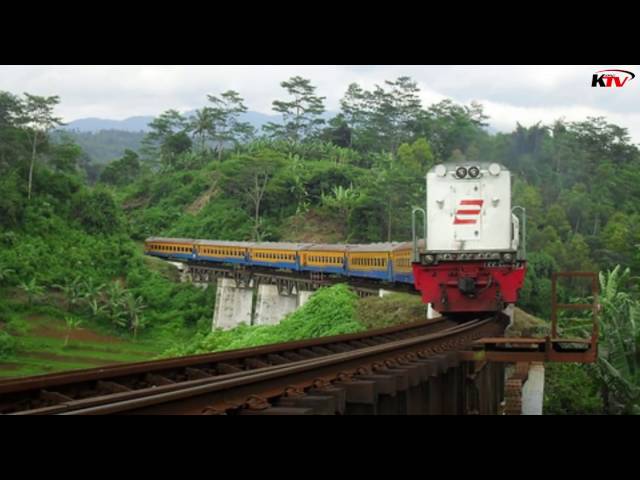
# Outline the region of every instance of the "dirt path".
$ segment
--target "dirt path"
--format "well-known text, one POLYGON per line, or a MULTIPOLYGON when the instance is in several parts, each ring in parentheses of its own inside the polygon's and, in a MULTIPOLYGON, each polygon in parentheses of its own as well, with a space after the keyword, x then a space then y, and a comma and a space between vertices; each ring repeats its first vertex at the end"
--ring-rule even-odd
POLYGON ((34 336, 61 339, 65 339, 69 334, 69 341, 75 341, 114 344, 119 344, 126 343, 121 339, 115 336, 103 335, 84 328, 75 329, 68 332, 64 322, 40 315, 32 315, 25 318, 32 326, 28 336, 34 336))

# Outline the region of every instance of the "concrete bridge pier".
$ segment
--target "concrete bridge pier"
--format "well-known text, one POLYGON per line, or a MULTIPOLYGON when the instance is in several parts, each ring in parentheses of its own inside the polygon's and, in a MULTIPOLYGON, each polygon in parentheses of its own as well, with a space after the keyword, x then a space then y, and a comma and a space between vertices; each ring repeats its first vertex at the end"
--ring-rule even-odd
POLYGON ((254 321, 253 323, 257 325, 273 325, 277 324, 288 314, 296 310, 298 306, 298 294, 286 295, 281 295, 276 285, 261 284, 258 286, 257 301, 254 321))
POLYGON ((250 285, 246 288, 238 287, 233 279, 225 278, 221 278, 217 280, 216 300, 213 319, 213 328, 230 329, 235 327, 242 323, 251 325, 252 321, 253 289, 250 285))
POLYGON ((527 379, 522 388, 522 415, 543 415, 544 391, 544 383, 545 371, 544 364, 536 362, 530 365, 527 379))
POLYGON ((312 291, 299 290, 298 292, 297 301, 297 306, 300 307, 304 305, 309 299, 312 296, 314 292, 312 291))

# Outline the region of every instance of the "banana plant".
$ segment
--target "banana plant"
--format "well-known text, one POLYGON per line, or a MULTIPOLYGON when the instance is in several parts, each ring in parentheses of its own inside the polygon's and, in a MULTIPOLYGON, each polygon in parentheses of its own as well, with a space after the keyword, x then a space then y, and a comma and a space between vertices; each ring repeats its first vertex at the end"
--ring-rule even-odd
POLYGON ((126 297, 125 307, 129 322, 129 328, 134 332, 134 338, 137 338, 138 331, 146 327, 147 322, 143 315, 143 312, 147 306, 143 303, 142 297, 136 297, 131 292, 126 297))
POLYGON ((65 338, 64 347, 65 348, 67 347, 70 339, 71 331, 79 328, 82 324, 82 320, 70 316, 66 316, 65 321, 67 328, 67 333, 65 338))
POLYGON ((600 274, 600 301, 602 308, 600 318, 600 335, 599 356, 597 364, 598 375, 603 385, 603 399, 611 412, 640 413, 640 301, 632 296, 626 289, 628 285, 637 280, 630 275, 630 269, 617 266, 611 271, 600 274))
POLYGON ((37 284, 37 283, 34 277, 30 281, 26 282, 22 282, 19 286, 27 295, 28 299, 28 305, 31 306, 33 305, 34 301, 40 298, 44 295, 45 291, 44 287, 37 284))
POLYGON ((54 284, 53 287, 59 290, 64 294, 66 301, 66 309, 69 313, 74 306, 78 305, 78 304, 82 298, 81 287, 81 276, 76 276, 76 277, 68 281, 64 284, 54 284))

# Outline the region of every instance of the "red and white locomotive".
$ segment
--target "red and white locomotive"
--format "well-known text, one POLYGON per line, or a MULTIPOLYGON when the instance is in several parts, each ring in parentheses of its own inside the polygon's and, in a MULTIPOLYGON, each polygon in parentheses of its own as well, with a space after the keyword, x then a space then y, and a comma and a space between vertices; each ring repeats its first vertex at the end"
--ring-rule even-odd
POLYGON ((440 164, 431 169, 426 175, 426 247, 419 252, 418 261, 413 263, 414 285, 421 292, 423 301, 431 304, 434 309, 443 314, 465 316, 501 311, 508 304, 516 302, 519 290, 523 284, 526 269, 524 235, 521 242, 520 221, 511 208, 511 173, 498 163, 460 165, 440 164))

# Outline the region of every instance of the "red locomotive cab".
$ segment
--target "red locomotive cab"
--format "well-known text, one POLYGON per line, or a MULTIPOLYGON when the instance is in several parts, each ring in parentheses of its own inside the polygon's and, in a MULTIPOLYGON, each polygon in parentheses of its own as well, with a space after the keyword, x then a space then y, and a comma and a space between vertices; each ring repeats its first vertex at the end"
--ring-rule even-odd
POLYGON ((427 173, 426 248, 418 253, 413 264, 414 285, 421 293, 424 303, 432 304, 434 309, 442 314, 463 316, 501 311, 508 305, 516 302, 524 281, 526 269, 524 233, 526 219, 523 208, 511 206, 511 175, 505 168, 497 164, 478 164, 474 165, 438 165, 427 173), (522 236, 520 230, 520 221, 512 210, 522 210, 523 227, 522 236))

